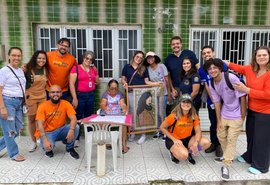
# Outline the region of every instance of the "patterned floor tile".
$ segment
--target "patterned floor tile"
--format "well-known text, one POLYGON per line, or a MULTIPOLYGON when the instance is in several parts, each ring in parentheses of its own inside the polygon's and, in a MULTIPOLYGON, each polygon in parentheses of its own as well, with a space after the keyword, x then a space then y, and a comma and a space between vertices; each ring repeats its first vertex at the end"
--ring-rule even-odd
MULTIPOLYGON (((183 180, 187 182, 216 181, 221 181, 221 168, 222 164, 214 162, 215 153, 207 154, 201 150, 199 157, 195 155, 196 165, 192 165, 187 161, 182 161, 178 164, 173 163, 169 156, 169 151, 166 149, 164 141, 160 139, 152 139, 152 135, 149 135, 145 143, 139 145, 135 142, 127 142, 130 148, 129 152, 123 155, 123 158, 117 157, 117 170, 114 172, 113 165, 112 152, 106 149, 106 172, 105 176, 101 177, 96 176, 96 146, 93 146, 92 153, 91 171, 89 174, 87 171, 85 151, 83 138, 82 138, 80 147, 75 149, 81 157, 77 160, 73 159, 70 154, 66 152, 65 147, 61 142, 57 142, 54 151, 54 158, 48 158, 40 147, 33 153, 27 152, 30 145, 30 137, 23 137, 16 139, 19 146, 20 153, 25 156, 26 160, 20 163, 11 160, 5 151, 0 152, 3 155, 0 159, 0 183, 28 183, 63 182, 72 183, 76 185, 101 184, 145 184, 153 180, 171 179, 174 180, 183 180)), ((240 163, 235 160, 230 169, 230 180, 245 180, 270 179, 270 173, 259 175, 252 175, 247 170, 249 164, 240 163)), ((238 138, 236 149, 236 157, 244 152, 246 148, 246 137, 244 132, 238 138)), ((202 133, 208 138, 209 134, 202 133)))

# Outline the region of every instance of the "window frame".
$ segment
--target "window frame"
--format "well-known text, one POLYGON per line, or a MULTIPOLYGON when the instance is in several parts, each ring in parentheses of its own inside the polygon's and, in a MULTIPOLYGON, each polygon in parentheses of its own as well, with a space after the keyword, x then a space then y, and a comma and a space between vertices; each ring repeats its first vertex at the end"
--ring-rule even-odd
MULTIPOLYGON (((51 25, 45 24, 37 24, 35 25, 34 26, 35 33, 35 38, 34 43, 35 49, 40 49, 42 48, 41 43, 42 38, 40 34, 40 30, 43 29, 59 29, 59 34, 60 34, 59 38, 57 38, 55 42, 60 38, 65 37, 67 37, 67 30, 70 29, 76 29, 74 30, 85 29, 86 31, 86 50, 90 50, 94 51, 94 41, 93 34, 94 30, 111 30, 112 32, 111 43, 112 41, 112 76, 110 77, 100 77, 101 82, 108 82, 111 78, 117 79, 121 79, 121 75, 119 77, 119 74, 121 74, 120 64, 119 65, 120 60, 124 60, 119 58, 119 41, 120 43, 119 32, 120 30, 135 31, 137 32, 137 39, 133 42, 137 42, 137 47, 138 48, 134 49, 133 53, 137 50, 141 50, 142 46, 142 26, 140 25, 59 25, 49 24, 51 25)), ((44 39, 49 39, 49 46, 51 48, 47 51, 51 51, 56 49, 56 43, 55 44, 51 43, 52 37, 49 35, 48 37, 44 37, 44 39)), ((126 49, 127 55, 127 57, 129 57, 129 51, 133 49, 128 48, 126 49)), ((128 64, 130 59, 130 58, 126 58, 128 64)), ((103 46, 102 48, 102 53, 103 51, 103 46)), ((76 58, 78 61, 78 56, 76 58)))

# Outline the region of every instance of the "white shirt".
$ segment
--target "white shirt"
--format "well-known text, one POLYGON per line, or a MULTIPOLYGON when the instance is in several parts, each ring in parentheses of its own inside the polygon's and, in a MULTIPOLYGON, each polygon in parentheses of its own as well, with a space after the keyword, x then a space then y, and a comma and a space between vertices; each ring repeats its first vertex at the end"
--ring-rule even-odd
MULTIPOLYGON (((11 97, 23 97, 23 93, 19 82, 18 80, 11 70, 6 66, 0 69, 0 87, 1 85, 3 89, 2 94, 3 95, 11 97)), ((21 68, 16 69, 9 65, 13 70, 18 77, 20 81, 23 88, 24 93, 25 91, 25 87, 26 81, 24 73, 21 68)))

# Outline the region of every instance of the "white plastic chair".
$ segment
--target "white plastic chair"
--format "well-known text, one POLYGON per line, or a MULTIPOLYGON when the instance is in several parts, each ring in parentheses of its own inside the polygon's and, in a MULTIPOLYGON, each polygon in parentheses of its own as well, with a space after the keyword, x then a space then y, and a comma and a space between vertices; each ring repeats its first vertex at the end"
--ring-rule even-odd
MULTIPOLYGON (((85 136, 85 148, 87 160, 87 169, 90 173, 91 161, 92 148, 93 144, 101 145, 110 144, 111 144, 112 148, 113 162, 114 171, 118 170, 117 169, 117 142, 119 137, 119 133, 121 133, 120 128, 119 131, 111 131, 111 129, 112 125, 104 123, 105 124, 101 124, 98 123, 94 124, 84 124, 85 136), (92 131, 87 132, 87 128, 92 128, 92 131)), ((99 165, 101 164, 96 164, 99 165)))
MULTIPOLYGON (((123 157, 122 150, 123 149, 122 144, 122 125, 111 125, 110 128, 118 128, 119 130, 118 141, 118 145, 119 153, 118 153, 121 158, 123 157)), ((100 114, 101 109, 98 109, 96 113, 97 115, 101 115, 100 114)))

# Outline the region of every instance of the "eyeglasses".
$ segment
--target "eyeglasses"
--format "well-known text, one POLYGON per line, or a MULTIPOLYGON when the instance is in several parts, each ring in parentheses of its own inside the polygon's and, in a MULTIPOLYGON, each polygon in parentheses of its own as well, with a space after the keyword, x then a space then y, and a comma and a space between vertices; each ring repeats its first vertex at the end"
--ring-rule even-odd
POLYGON ((88 57, 86 57, 83 59, 93 61, 93 59, 88 57))
POLYGON ((61 91, 50 91, 51 94, 56 94, 63 93, 61 91))

